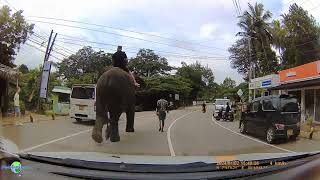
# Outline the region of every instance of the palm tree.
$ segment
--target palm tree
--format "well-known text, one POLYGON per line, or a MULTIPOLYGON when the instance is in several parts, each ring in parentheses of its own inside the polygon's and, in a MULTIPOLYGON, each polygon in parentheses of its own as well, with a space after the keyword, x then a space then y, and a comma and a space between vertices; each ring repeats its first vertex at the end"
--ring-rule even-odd
POLYGON ((282 60, 285 45, 287 34, 288 36, 288 32, 287 28, 286 28, 282 26, 280 21, 278 20, 274 20, 272 23, 272 27, 271 31, 273 38, 273 45, 278 51, 280 55, 280 57, 281 63, 283 59, 282 60))
POLYGON ((272 37, 270 24, 269 21, 273 14, 269 11, 265 11, 263 4, 256 2, 254 6, 249 3, 248 4, 249 9, 244 12, 242 16, 239 16, 240 20, 238 25, 243 31, 237 33, 237 35, 247 38, 250 38, 251 47, 252 60, 255 66, 256 72, 257 70, 259 74, 263 74, 259 68, 260 64, 263 60, 261 58, 265 60, 271 59, 273 58, 268 57, 271 49, 270 45, 273 39, 272 37))
POLYGON ((240 18, 238 25, 243 31, 238 33, 238 35, 243 36, 250 37, 257 40, 261 42, 268 42, 272 40, 272 36, 270 32, 270 23, 267 22, 272 18, 272 13, 269 11, 264 11, 264 9, 263 4, 259 3, 258 5, 256 2, 255 6, 252 6, 249 2, 248 6, 250 11, 245 11, 242 16, 238 17, 240 18))

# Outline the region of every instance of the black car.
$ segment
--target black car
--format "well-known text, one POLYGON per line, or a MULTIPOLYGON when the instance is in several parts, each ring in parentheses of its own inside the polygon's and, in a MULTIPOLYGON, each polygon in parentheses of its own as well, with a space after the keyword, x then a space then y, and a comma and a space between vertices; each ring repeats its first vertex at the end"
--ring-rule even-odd
POLYGON ((267 96, 254 99, 249 105, 246 112, 242 113, 242 116, 240 122, 240 133, 250 133, 263 136, 268 143, 273 143, 276 139, 283 138, 296 138, 300 133, 300 114, 299 105, 297 99, 292 96, 288 95, 274 95, 270 96, 267 96))

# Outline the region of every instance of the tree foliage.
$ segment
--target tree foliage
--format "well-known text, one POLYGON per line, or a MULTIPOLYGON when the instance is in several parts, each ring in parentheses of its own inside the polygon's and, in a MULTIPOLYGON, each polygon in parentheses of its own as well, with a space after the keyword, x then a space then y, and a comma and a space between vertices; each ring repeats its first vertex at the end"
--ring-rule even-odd
MULTIPOLYGON (((25 103, 25 104, 28 109, 28 110, 35 109, 37 105, 39 98, 39 92, 41 73, 41 66, 38 68, 31 69, 26 72, 25 69, 20 67, 28 67, 22 64, 19 68, 19 74, 20 72, 19 79, 19 86, 21 87, 21 91, 20 96, 21 102, 25 103)), ((58 76, 60 76, 55 72, 51 72, 48 87, 48 94, 49 98, 52 94, 52 91, 54 87, 54 86, 58 86, 62 83, 59 78, 58 76)))
POLYGON ((13 67, 15 66, 13 62, 14 58, 14 57, 19 49, 21 44, 25 43, 27 39, 30 35, 32 32, 34 25, 32 24, 28 24, 22 14, 22 10, 16 12, 12 14, 10 8, 7 6, 3 6, 0 10, 0 63, 4 64, 8 66, 13 67))
POLYGON ((176 73, 177 75, 186 79, 190 80, 192 86, 192 90, 190 96, 191 99, 196 99, 194 98, 198 97, 200 91, 213 88, 215 84, 214 83, 214 76, 212 71, 209 67, 205 67, 203 66, 198 62, 188 65, 187 64, 183 62, 182 67, 178 68, 176 73))
POLYGON ((301 7, 294 3, 289 8, 289 12, 281 15, 281 21, 275 21, 273 24, 273 34, 276 40, 274 43, 277 48, 281 54, 281 62, 282 68, 288 68, 296 66, 317 60, 320 54, 319 37, 319 28, 316 21, 313 16, 308 14, 308 12, 301 7))
POLYGON ((58 63, 58 74, 67 81, 67 83, 69 86, 75 83, 95 83, 99 77, 106 69, 108 67, 112 65, 112 54, 107 54, 102 51, 95 52, 91 47, 88 46, 81 49, 75 54, 73 54, 67 58, 63 59, 62 62, 58 63))
POLYGON ((134 70, 134 71, 138 76, 147 77, 148 77, 161 74, 162 75, 167 75, 169 71, 173 69, 172 67, 168 65, 168 63, 167 59, 156 54, 155 54, 153 50, 147 49, 140 49, 136 56, 129 61, 128 65, 130 69, 134 70))
POLYGON ((229 50, 231 54, 230 58, 232 67, 237 68, 238 72, 242 73, 244 76, 248 76, 248 71, 251 65, 253 68, 256 76, 261 76, 272 73, 277 70, 278 66, 278 61, 275 53, 271 48, 272 41, 273 39, 271 33, 270 20, 273 14, 269 11, 265 11, 263 4, 257 2, 254 6, 248 3, 249 10, 244 12, 239 21, 238 26, 243 30, 237 34, 242 38, 235 43, 229 50))

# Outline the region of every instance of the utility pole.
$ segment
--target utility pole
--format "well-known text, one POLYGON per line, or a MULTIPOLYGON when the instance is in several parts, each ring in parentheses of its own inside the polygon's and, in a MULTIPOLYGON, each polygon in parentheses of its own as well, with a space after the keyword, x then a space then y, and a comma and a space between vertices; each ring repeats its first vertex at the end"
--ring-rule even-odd
MULTIPOLYGON (((249 84, 251 83, 252 75, 253 75, 252 70, 252 65, 251 50, 251 41, 250 37, 247 37, 248 44, 249 56, 249 63, 250 61, 249 70, 249 84)), ((249 88, 249 103, 251 100, 251 91, 249 88)))
POLYGON ((50 34, 46 50, 45 54, 44 61, 42 68, 41 75, 39 91, 38 108, 37 107, 38 111, 41 109, 41 98, 47 99, 47 93, 49 77, 50 76, 51 64, 48 60, 50 56, 55 40, 57 36, 57 34, 56 32, 51 44, 52 34, 53 36, 53 29, 50 34), (42 92, 44 87, 44 92, 42 92), (41 86, 45 86, 43 87, 41 86), (47 69, 44 69, 45 68, 47 69), (46 78, 48 79, 45 79, 46 78))

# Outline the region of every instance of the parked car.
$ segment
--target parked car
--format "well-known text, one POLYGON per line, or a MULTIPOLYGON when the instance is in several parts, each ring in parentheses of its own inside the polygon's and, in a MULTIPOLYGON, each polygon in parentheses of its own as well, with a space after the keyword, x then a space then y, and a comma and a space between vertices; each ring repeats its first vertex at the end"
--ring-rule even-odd
POLYGON ((300 112, 298 103, 297 99, 292 96, 288 95, 275 95, 271 96, 267 96, 254 99, 249 105, 246 112, 242 113, 240 124, 240 133, 250 133, 258 135, 264 136, 268 143, 272 143, 276 140, 280 138, 296 138, 300 133, 300 112))
POLYGON ((74 118, 79 122, 83 120, 96 120, 96 85, 94 84, 76 84, 78 85, 73 85, 70 100, 70 112, 69 114, 70 118, 74 118))

